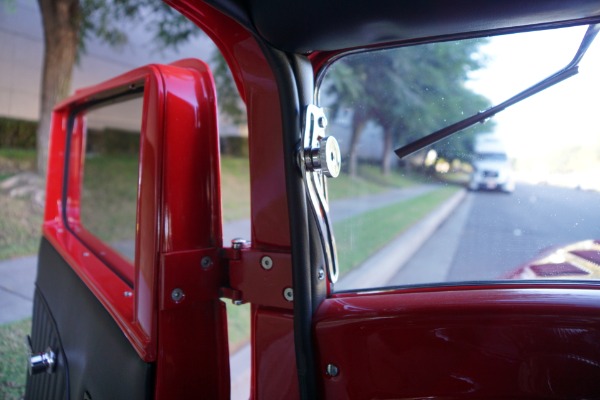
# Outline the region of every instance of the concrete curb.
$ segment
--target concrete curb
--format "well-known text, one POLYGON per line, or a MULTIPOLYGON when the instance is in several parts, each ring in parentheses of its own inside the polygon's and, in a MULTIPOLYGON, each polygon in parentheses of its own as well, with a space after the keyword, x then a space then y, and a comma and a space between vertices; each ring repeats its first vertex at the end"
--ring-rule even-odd
POLYGON ((462 201, 466 195, 466 190, 462 189, 441 205, 422 220, 412 226, 400 236, 388 244, 360 266, 342 277, 335 286, 336 291, 352 290, 381 287, 385 285, 419 249, 431 235, 448 217, 462 201))

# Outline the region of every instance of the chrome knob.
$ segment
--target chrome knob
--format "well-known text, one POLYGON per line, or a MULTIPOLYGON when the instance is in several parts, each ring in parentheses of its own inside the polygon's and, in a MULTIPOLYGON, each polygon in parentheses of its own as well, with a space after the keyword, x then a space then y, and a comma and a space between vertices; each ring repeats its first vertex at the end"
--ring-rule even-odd
POLYGON ((306 160, 306 166, 309 171, 321 171, 326 177, 335 178, 339 175, 341 168, 341 154, 338 142, 332 135, 319 140, 319 147, 307 150, 309 156, 306 160))
POLYGON ((56 354, 49 346, 45 352, 33 354, 31 347, 31 340, 29 336, 27 338, 27 342, 29 349, 28 371, 30 376, 45 372, 48 373, 53 373, 56 367, 56 354))

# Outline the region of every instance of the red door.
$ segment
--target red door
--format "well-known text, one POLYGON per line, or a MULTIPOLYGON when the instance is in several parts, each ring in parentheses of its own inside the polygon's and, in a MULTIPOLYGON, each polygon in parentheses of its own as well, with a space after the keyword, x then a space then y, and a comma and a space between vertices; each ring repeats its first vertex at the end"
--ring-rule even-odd
POLYGON ((184 60, 170 65, 151 65, 137 69, 93 87, 82 90, 56 107, 53 117, 47 197, 36 288, 32 346, 37 353, 50 347, 56 359, 51 374, 36 374, 28 378, 27 395, 31 398, 184 398, 190 393, 202 393, 211 398, 229 398, 229 372, 225 308, 217 297, 223 275, 217 251, 221 246, 219 159, 214 81, 207 65, 197 60, 184 60))

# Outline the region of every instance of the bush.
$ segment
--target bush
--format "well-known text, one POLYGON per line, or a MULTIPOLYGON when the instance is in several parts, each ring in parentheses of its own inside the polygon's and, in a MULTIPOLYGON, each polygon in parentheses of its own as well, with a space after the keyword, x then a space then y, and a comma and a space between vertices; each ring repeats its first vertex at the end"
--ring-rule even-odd
POLYGON ((140 138, 139 132, 124 131, 113 129, 106 129, 101 131, 93 130, 89 130, 86 144, 87 146, 86 151, 106 155, 126 154, 135 155, 139 154, 140 138))
POLYGON ((248 147, 248 138, 239 136, 220 136, 220 150, 221 154, 226 155, 237 157, 247 157, 249 152, 248 147))
POLYGON ((37 122, 28 121, 9 118, 0 118, 0 147, 21 148, 36 148, 36 138, 37 122))

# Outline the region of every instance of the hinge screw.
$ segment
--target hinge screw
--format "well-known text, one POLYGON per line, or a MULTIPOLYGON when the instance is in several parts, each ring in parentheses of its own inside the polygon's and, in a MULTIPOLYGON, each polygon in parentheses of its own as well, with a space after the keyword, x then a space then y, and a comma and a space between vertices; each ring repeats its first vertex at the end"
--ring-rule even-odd
POLYGON ((178 288, 177 288, 172 291, 171 296, 172 300, 177 303, 181 301, 185 295, 182 289, 178 288))
POLYGON ((213 265, 213 262, 210 256, 204 256, 201 260, 201 265, 203 269, 207 269, 213 265))
POLYGON ((318 272, 318 278, 319 280, 323 280, 325 277, 325 272, 323 268, 320 268, 318 272))
POLYGON ((273 261, 271 257, 267 256, 263 256, 260 261, 262 268, 266 270, 270 270, 273 266, 273 261))
POLYGON ((249 242, 246 240, 242 238, 235 238, 231 240, 232 246, 232 248, 237 250, 242 249, 248 246, 249 242))
POLYGON ((293 293, 293 289, 288 287, 289 288, 285 288, 283 294, 285 299, 290 302, 293 301, 294 298, 293 293))
POLYGON ((339 369, 336 365, 332 364, 328 364, 326 368, 326 374, 331 377, 334 377, 338 375, 339 373, 339 369))

